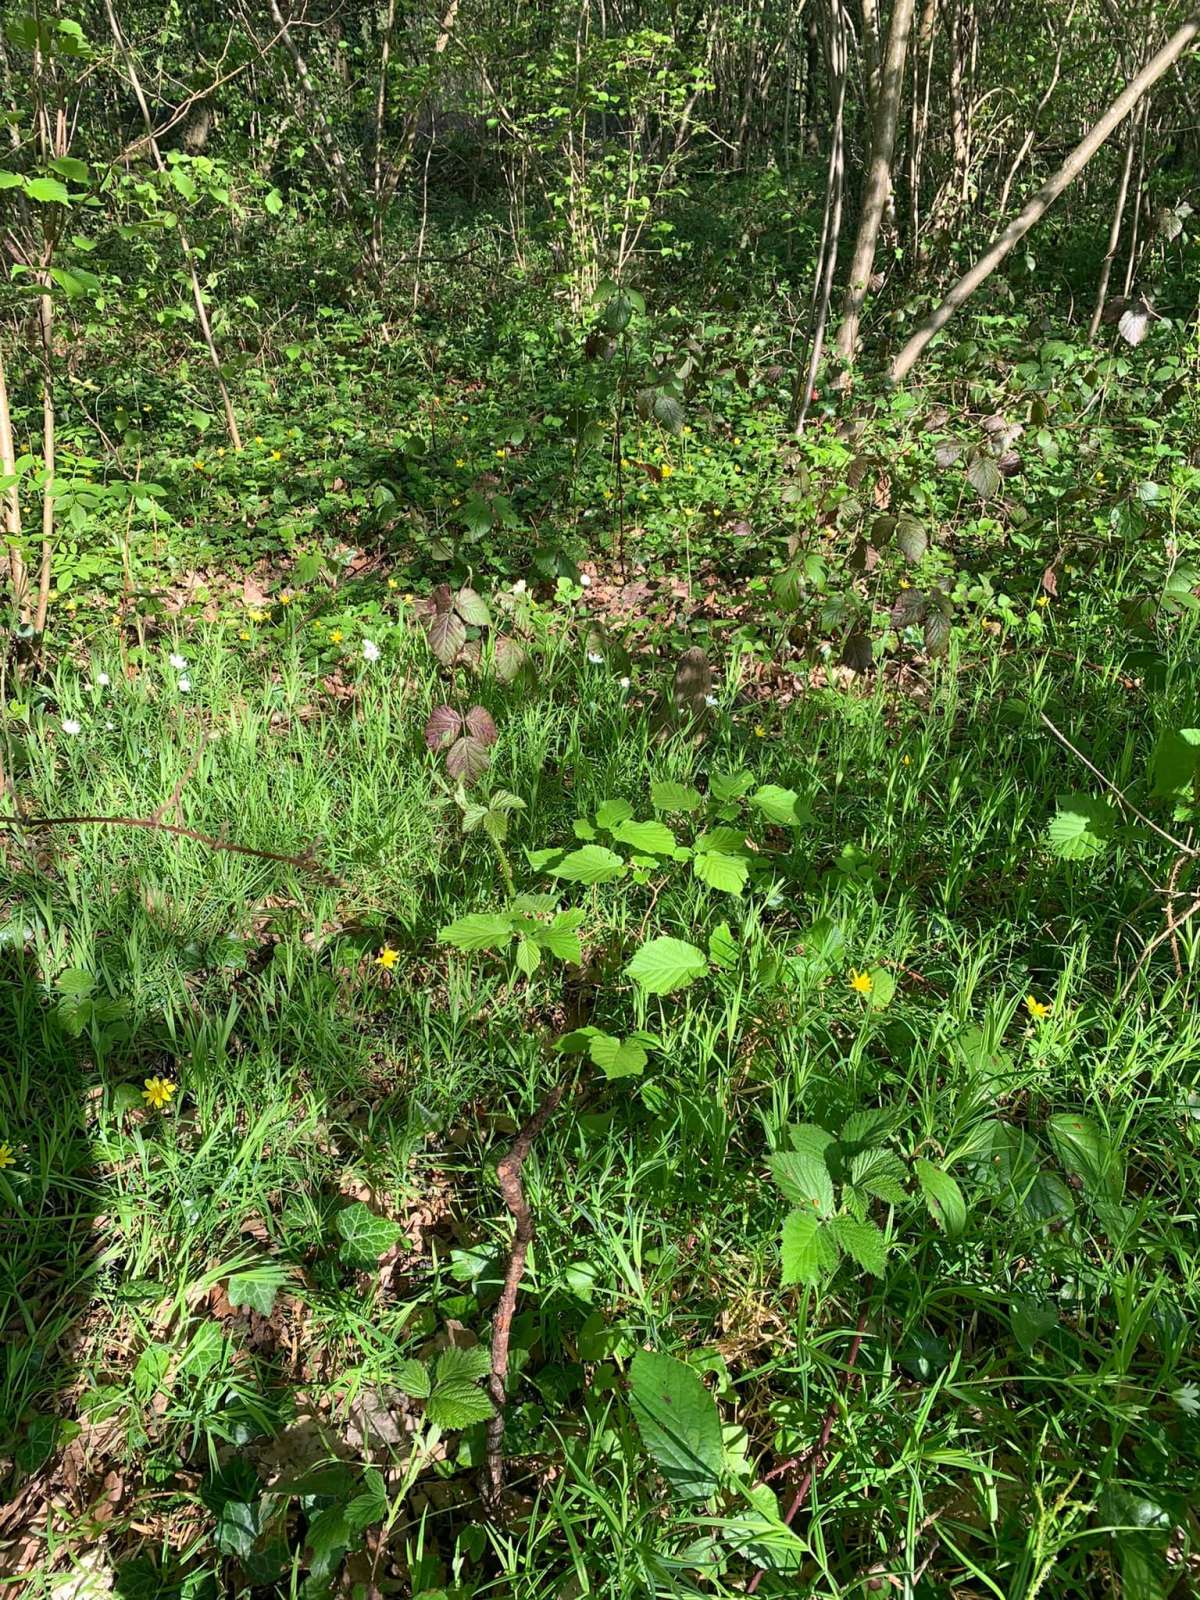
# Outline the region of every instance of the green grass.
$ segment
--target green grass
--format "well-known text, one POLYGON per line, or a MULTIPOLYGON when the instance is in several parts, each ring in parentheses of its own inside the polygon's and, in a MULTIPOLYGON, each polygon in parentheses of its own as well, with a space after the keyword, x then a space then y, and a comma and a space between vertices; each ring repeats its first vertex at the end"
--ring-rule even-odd
POLYGON ((236 1458, 262 1479, 333 1454, 383 1465, 401 1591, 456 1583, 479 1595, 740 1593, 753 1567, 732 1521, 761 1473, 809 1448, 836 1399, 831 1449, 798 1522, 800 1573, 765 1576, 760 1593, 865 1594, 881 1571, 916 1593, 1095 1595, 1124 1562, 1126 1593, 1168 1592, 1167 1523, 1187 1531, 1196 1449, 1196 1013, 1164 947, 1120 989, 1159 912, 1139 904, 1170 863, 1152 838, 1132 837, 1097 862, 1055 861, 1043 838, 1057 795, 1088 782, 1035 716, 1042 707, 1118 783, 1134 781, 1156 730, 1189 715, 1196 632, 1186 622, 1165 637, 1158 689, 1133 693, 1095 662, 1107 601, 1083 602, 1051 627, 1054 655, 957 644, 910 700, 882 688, 815 688, 763 724, 728 665, 706 739, 653 737, 646 704, 663 669, 640 657, 631 693, 594 664, 563 607, 536 616, 529 680, 482 688, 501 730, 489 780, 526 800, 507 845, 520 890, 556 888, 523 850, 573 845, 572 822, 618 796, 648 817, 651 778, 696 782, 740 764, 808 799, 811 821, 765 832, 772 872, 742 898, 716 893, 670 862, 638 883, 557 888, 585 913, 581 975, 547 964, 528 981, 506 959, 448 951, 437 929, 505 898, 495 854, 480 834, 465 836, 420 730, 445 686, 408 608, 391 600, 375 665, 349 640, 336 682, 317 673, 304 627, 285 618, 248 643, 223 623, 188 631, 189 694, 153 643, 128 678, 117 644, 59 672, 8 733, 8 759, 29 814, 150 814, 195 760, 178 809, 187 826, 274 852, 314 851, 340 884, 159 833, 89 825, 11 839, 3 932, 4 1022, 14 1061, 0 1082, 0 1132, 18 1159, 0 1178, 5 1416, 18 1485, 52 1478, 79 1418, 88 1470, 39 1530, 46 1583, 100 1537, 88 1497, 115 1466, 126 1489, 104 1536, 112 1561, 158 1592, 218 1569, 229 1591, 296 1578, 314 1563, 299 1502, 265 1522, 258 1554, 233 1563, 204 1485, 236 1458), (507 1437, 511 1486, 528 1500, 518 1518, 484 1528, 473 1488, 483 1430, 450 1431, 434 1465, 410 1454, 421 1407, 407 1402, 407 1433, 364 1444, 350 1424, 362 1395, 396 1397, 405 1362, 457 1325, 486 1342, 511 1228, 493 1173, 513 1130, 564 1073, 575 1085, 524 1170, 538 1232, 518 1303, 507 1437), (892 1241, 882 1277, 846 1262, 818 1288, 780 1286, 781 1201, 764 1163, 797 1121, 834 1128, 866 1106, 890 1111, 890 1148, 952 1169, 970 1208, 960 1237, 939 1233, 918 1198, 874 1209, 892 1241), (665 1494, 623 1398, 630 1357, 644 1347, 676 1355, 706 1375, 721 1407, 736 1487, 706 1507, 665 1494), (740 942, 737 960, 676 995, 644 996, 623 974, 640 943, 664 932, 699 944, 726 919, 740 942), (620 1035, 645 1027, 661 1041, 643 1077, 613 1081, 549 1047, 572 1013, 620 1035), (359 1198, 412 1233, 383 1274, 339 1261, 336 1213, 359 1198), (268 1259, 287 1275, 270 1332, 220 1299, 231 1276, 268 1259), (61 981, 76 968, 112 1006, 71 1038, 61 981), (1097 1132, 1103 1171, 1072 1166, 1051 1120, 1072 1114, 1097 1132), (826 971, 792 959, 819 918, 840 928, 841 948, 826 971), (874 1012, 848 986, 850 967, 892 971, 896 998, 874 1012), (154 1074, 179 1085, 167 1113, 142 1110, 138 1090, 154 1074), (843 1381, 850 1335, 867 1313, 854 1382, 843 1381), (389 974, 374 963, 384 944, 400 951, 389 974), (1023 1002, 1031 992, 1052 1010, 1035 1022, 1023 1002), (1131 1588, 1141 1561, 1161 1588, 1131 1588))

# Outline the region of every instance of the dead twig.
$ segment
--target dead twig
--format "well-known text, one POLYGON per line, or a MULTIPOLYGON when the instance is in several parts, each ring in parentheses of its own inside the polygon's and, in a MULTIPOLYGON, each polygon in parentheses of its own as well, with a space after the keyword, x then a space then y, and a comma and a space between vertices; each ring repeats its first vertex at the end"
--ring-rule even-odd
POLYGON ((150 820, 158 823, 173 812, 182 817, 180 806, 183 791, 194 773, 211 735, 202 732, 195 754, 178 781, 168 799, 151 814, 150 820))
POLYGON ((503 1443, 510 1336, 517 1298, 530 1244, 534 1237, 534 1220, 521 1183, 521 1171, 534 1142, 563 1099, 567 1086, 564 1081, 551 1090, 521 1129, 508 1152, 497 1166, 497 1177, 504 1201, 516 1224, 504 1281, 493 1321, 490 1391, 495 1410, 487 1428, 484 1501, 491 1513, 499 1510, 504 1484, 504 1458, 503 1443))
POLYGON ((1116 798, 1122 809, 1136 818, 1169 844, 1185 858, 1193 858, 1200 852, 1171 835, 1135 807, 1122 790, 1097 767, 1064 735, 1044 712, 1039 712, 1040 719, 1065 748, 1081 762, 1116 798))
POLYGON ((75 815, 50 817, 20 817, 0 816, 0 827, 15 831, 41 831, 56 827, 89 825, 120 826, 162 832, 193 840, 216 852, 231 853, 290 866, 318 877, 331 886, 339 886, 341 881, 314 858, 315 844, 302 854, 296 855, 266 850, 215 837, 180 824, 167 823, 155 815, 144 817, 117 815, 75 815))
MULTIPOLYGON (((805 1503, 817 1475, 824 1469, 827 1450, 837 1416, 841 1399, 849 1393, 868 1318, 868 1310, 865 1306, 860 1314, 839 1389, 828 1407, 816 1445, 808 1453, 806 1470, 783 1520, 789 1526, 805 1503)), ((747 1594, 755 1594, 765 1570, 760 1568, 754 1575, 747 1588, 747 1594)))

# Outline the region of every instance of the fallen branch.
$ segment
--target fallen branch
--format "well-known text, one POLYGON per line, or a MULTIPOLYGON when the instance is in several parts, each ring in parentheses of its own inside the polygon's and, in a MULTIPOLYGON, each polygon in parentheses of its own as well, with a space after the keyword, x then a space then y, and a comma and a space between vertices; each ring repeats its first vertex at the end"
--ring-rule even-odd
POLYGON ((82 815, 47 817, 20 817, 0 816, 0 827, 15 831, 41 831, 56 827, 89 825, 120 826, 167 833, 192 840, 216 852, 230 853, 291 866, 319 877, 329 885, 338 885, 342 882, 317 861, 314 854, 315 845, 298 855, 270 851, 216 837, 183 825, 164 821, 157 813, 147 817, 116 815, 82 815))
POLYGON ((504 1456, 503 1445, 510 1336, 517 1298, 530 1244, 534 1237, 534 1221, 521 1182, 521 1171, 535 1140, 562 1101, 567 1088, 565 1081, 552 1089, 520 1131, 507 1154, 497 1166, 497 1178, 506 1205, 516 1222, 504 1281, 493 1322, 490 1391, 495 1410, 487 1428, 484 1503, 493 1514, 499 1510, 504 1484, 504 1456))
MULTIPOLYGON (((783 1521, 788 1526, 803 1506, 818 1474, 825 1468, 827 1450, 837 1416, 841 1398, 849 1392, 868 1318, 868 1310, 864 1307, 859 1317, 839 1389, 828 1407, 816 1445, 807 1453, 807 1467, 783 1521)), ((746 1592, 751 1595, 756 1592, 765 1570, 760 1568, 751 1579, 746 1592)), ((799 1464, 800 1457, 786 1465, 799 1464)), ((771 1476, 781 1475, 779 1468, 771 1476)))

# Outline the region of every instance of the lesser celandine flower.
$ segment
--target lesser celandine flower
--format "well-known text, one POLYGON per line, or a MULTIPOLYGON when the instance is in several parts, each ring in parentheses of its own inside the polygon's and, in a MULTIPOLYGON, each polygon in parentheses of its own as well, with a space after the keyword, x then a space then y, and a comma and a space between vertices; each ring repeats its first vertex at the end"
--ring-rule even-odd
POLYGON ((0 1170, 13 1166, 16 1162, 16 1158, 12 1151, 10 1144, 6 1140, 0 1143, 0 1170))
POLYGON ((399 951, 386 943, 381 949, 375 959, 375 964, 390 972, 395 965, 399 957, 399 951))
POLYGON ((341 629, 336 628, 331 630, 329 636, 331 643, 335 644, 339 644, 343 641, 344 635, 341 629))
POLYGON ((1041 1002, 1032 994, 1028 994, 1023 1002, 1031 1018, 1037 1021, 1043 1020, 1049 1016, 1052 1008, 1051 1004, 1041 1002))
POLYGON ((161 1110, 167 1107, 176 1090, 176 1085, 172 1080, 155 1076, 145 1080, 142 1095, 148 1106, 155 1110, 161 1110))
POLYGON ((865 996, 870 996, 874 986, 872 978, 868 972, 851 969, 850 980, 850 986, 856 992, 865 996))

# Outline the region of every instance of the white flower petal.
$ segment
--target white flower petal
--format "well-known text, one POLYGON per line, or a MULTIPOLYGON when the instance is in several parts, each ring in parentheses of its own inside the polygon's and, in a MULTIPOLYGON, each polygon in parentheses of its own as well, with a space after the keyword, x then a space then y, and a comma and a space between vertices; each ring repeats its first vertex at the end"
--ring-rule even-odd
POLYGON ((179 677, 177 681, 177 687, 181 692, 186 693, 190 691, 191 687, 191 679, 185 675, 179 677))
POLYGON ((177 671, 182 671, 186 669, 187 663, 184 657, 178 653, 171 653, 168 658, 169 664, 171 668, 177 671))
POLYGON ((61 728, 63 733, 71 736, 78 735, 81 731, 81 725, 77 720, 71 719, 64 719, 61 723, 61 728))
POLYGON ((96 674, 95 682, 99 687, 104 688, 110 686, 110 676, 105 672, 100 672, 96 674))
POLYGON ((369 639, 362 640, 362 651, 364 659, 368 662, 374 662, 379 660, 381 652, 379 647, 376 643, 369 639))

